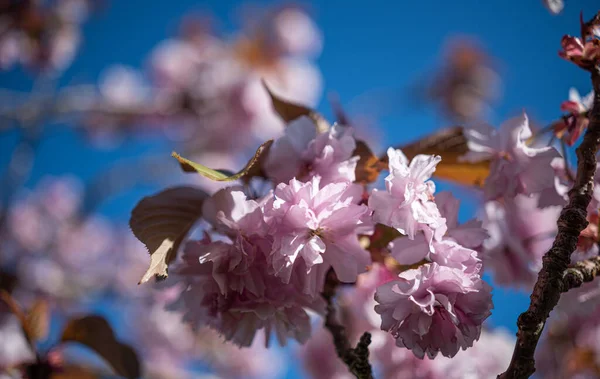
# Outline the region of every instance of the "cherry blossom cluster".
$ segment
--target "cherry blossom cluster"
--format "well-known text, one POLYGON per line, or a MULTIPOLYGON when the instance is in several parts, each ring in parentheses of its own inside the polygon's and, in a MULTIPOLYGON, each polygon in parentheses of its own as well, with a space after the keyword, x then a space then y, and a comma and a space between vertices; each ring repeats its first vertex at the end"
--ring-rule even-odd
MULTIPOLYGON (((557 220, 563 207, 567 201, 567 194, 574 182, 574 175, 569 164, 554 147, 537 145, 528 123, 528 118, 524 115, 505 122, 498 131, 489 127, 490 132, 483 133, 481 127, 475 127, 464 130, 470 151, 464 156, 465 161, 478 162, 485 160, 490 161, 490 173, 483 186, 485 202, 480 212, 484 227, 490 236, 483 244, 483 259, 487 270, 493 272, 495 281, 501 285, 531 288, 542 265, 542 258, 552 245, 557 233, 557 220)), ((571 257, 574 262, 598 255, 598 213, 599 191, 595 190, 587 213, 588 227, 580 234, 577 249, 571 257)), ((572 89, 569 101, 562 103, 561 108, 571 112, 567 119, 574 118, 576 123, 587 125, 587 110, 592 94, 582 100, 572 89)), ((564 132, 576 134, 576 138, 571 134, 565 143, 575 142, 581 131, 572 129, 564 132)), ((600 180, 597 171, 596 184, 600 180)))
POLYGON ((598 284, 594 282, 594 286, 587 286, 583 291, 579 290, 574 293, 565 293, 561 299, 555 317, 548 325, 548 330, 540 347, 536 353, 536 358, 541 376, 549 378, 571 377, 582 378, 596 378, 600 369, 600 346, 599 342, 600 330, 600 325, 596 316, 600 310, 598 301, 592 299, 584 294, 598 294, 598 284))
MULTIPOLYGON (((497 373, 504 369, 510 360, 514 339, 502 330, 489 331, 483 328, 479 341, 475 341, 472 348, 459 352, 451 359, 439 355, 433 359, 419 359, 412 352, 397 347, 395 337, 380 329, 381 318, 374 308, 376 304, 374 295, 378 287, 387 282, 393 281, 396 276, 386 265, 375 262, 369 271, 359 276, 355 286, 344 290, 340 295, 338 301, 351 341, 356 341, 362 332, 370 331, 373 341, 370 346, 370 360, 374 366, 377 377, 388 379, 401 377, 421 379, 450 378, 456 379, 467 377, 482 378, 495 378, 497 373)), ((306 370, 315 379, 335 378, 343 379, 352 377, 345 366, 336 356, 329 332, 323 328, 319 328, 305 345, 299 349, 299 355, 302 359, 306 370)))
POLYGON ((75 56, 81 41, 81 25, 86 19, 91 7, 90 0, 50 0, 48 1, 15 1, 4 2, 0 6, 1 13, 0 18, 0 69, 6 70, 18 64, 37 70, 61 71, 68 67, 75 56))
POLYGON ((411 269, 392 270, 372 288, 370 303, 372 314, 380 318, 380 329, 391 333, 397 346, 408 348, 420 359, 426 354, 433 359, 439 352, 449 357, 470 346, 479 338, 483 321, 489 316, 492 305, 490 287, 482 279, 481 259, 473 248, 481 246, 487 234, 475 220, 460 225, 457 220, 458 201, 446 192, 434 198, 435 185, 429 180, 441 158, 437 156, 417 155, 410 162, 401 150, 388 149, 389 173, 385 190, 370 189, 357 182, 356 171, 360 156, 355 153, 357 145, 351 126, 337 124, 320 131, 310 117, 302 116, 290 122, 283 136, 272 144, 262 166, 267 179, 274 187, 265 194, 258 195, 247 186, 224 188, 205 201, 202 208, 203 238, 186 243, 182 259, 169 270, 169 281, 184 285, 180 298, 168 307, 182 311, 185 319, 197 327, 208 325, 229 340, 243 346, 251 345, 258 330, 265 329, 267 344, 274 333, 281 345, 289 338, 305 343, 311 332, 309 312, 322 316, 325 310, 322 294, 328 272, 332 271, 341 283, 356 283, 364 273, 379 270, 365 244, 373 236, 377 225, 395 229, 398 237, 389 244, 389 257, 400 265, 416 265, 411 269))
MULTIPOLYGON (((84 308, 110 291, 113 303, 120 304, 120 317, 128 326, 129 339, 136 342, 136 349, 150 378, 187 378, 192 376, 185 364, 195 360, 203 360, 217 373, 227 377, 277 377, 281 369, 275 363, 283 361, 279 353, 255 344, 249 349, 242 350, 222 342, 218 334, 205 327, 195 335, 181 320, 181 315, 163 308, 179 294, 176 288, 164 288, 140 287, 136 284, 147 263, 143 245, 128 233, 118 233, 122 228, 97 215, 82 216, 83 186, 74 177, 46 177, 34 190, 21 194, 8 211, 8 229, 0 244, 2 271, 14 271, 19 277, 11 296, 28 305, 40 295, 47 299, 55 313, 64 316, 84 308), (234 365, 224 363, 232 354, 236 357, 234 365)), ((0 373, 26 363, 35 363, 35 356, 25 338, 17 318, 0 300, 0 373)), ((55 351, 57 357, 63 356, 60 351, 55 351)), ((5 285, 3 277, 0 281, 5 285)))
POLYGON ((19 195, 7 212, 7 231, 1 242, 1 258, 4 269, 15 270, 22 279, 22 284, 28 286, 30 290, 39 291, 57 298, 75 298, 88 294, 92 289, 100 291, 111 286, 113 274, 112 263, 117 258, 106 254, 114 247, 111 241, 116 242, 117 234, 115 228, 103 217, 95 215, 85 218, 81 217, 83 186, 76 178, 66 176, 57 178, 49 177, 41 180, 38 186, 32 191, 25 191, 19 195))
POLYGON ((186 149, 205 161, 223 160, 252 146, 255 142, 281 134, 283 123, 272 113, 270 99, 261 82, 266 81, 277 93, 304 104, 315 105, 321 95, 321 75, 312 60, 320 53, 321 35, 308 14, 298 7, 286 6, 253 17, 261 22, 249 23, 232 37, 219 35, 211 30, 209 22, 204 19, 183 20, 180 35, 160 42, 148 57, 148 70, 144 73, 130 67, 119 65, 107 69, 100 78, 98 95, 91 100, 90 111, 84 117, 85 128, 97 141, 112 140, 119 134, 152 129, 162 130, 168 137, 183 144, 186 149))

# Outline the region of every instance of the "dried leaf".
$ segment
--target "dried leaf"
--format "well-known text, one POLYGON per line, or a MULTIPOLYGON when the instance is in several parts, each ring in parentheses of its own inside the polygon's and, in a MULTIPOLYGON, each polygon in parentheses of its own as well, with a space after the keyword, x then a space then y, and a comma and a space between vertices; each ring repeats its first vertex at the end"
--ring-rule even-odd
POLYGON ((203 202, 209 195, 200 189, 189 187, 174 187, 144 198, 136 206, 132 212, 129 224, 133 233, 141 242, 145 244, 151 256, 150 266, 140 281, 140 284, 148 281, 154 276, 160 279, 168 276, 168 265, 175 259, 179 245, 185 237, 195 222, 200 217, 203 202))
MULTIPOLYGON (((481 187, 489 174, 490 168, 490 162, 488 161, 473 163, 462 161, 459 158, 468 152, 467 140, 462 131, 462 127, 456 127, 452 128, 444 129, 410 144, 400 147, 404 154, 410 159, 419 154, 438 155, 442 156, 442 161, 438 164, 433 176, 437 178, 464 185, 481 187)), ((381 157, 381 161, 387 163, 388 157, 381 157)))
POLYGON ((339 96, 336 94, 330 94, 329 99, 331 107, 336 118, 336 122, 343 125, 351 125, 350 119, 344 110, 340 102, 339 96))
POLYGON ((40 299, 35 302, 26 315, 24 328, 28 337, 31 341, 42 341, 47 337, 49 330, 50 312, 48 303, 46 300, 40 299))
POLYGON ((89 369, 84 367, 74 366, 61 367, 60 372, 56 372, 51 374, 50 379, 96 379, 105 378, 106 376, 94 372, 89 369))
POLYGON ((16 301, 8 292, 4 290, 0 290, 0 299, 7 305, 9 309, 19 320, 23 328, 26 322, 26 315, 21 307, 16 301))
POLYGON ((378 157, 373 154, 371 150, 365 142, 357 139, 356 143, 356 147, 352 155, 360 157, 355 170, 356 181, 360 183, 371 183, 376 181, 381 171, 385 166, 380 161, 378 157))
POLYGON ((271 98, 274 110, 284 121, 288 123, 302 116, 306 116, 314 122, 316 128, 319 133, 326 132, 330 129, 330 124, 321 114, 305 106, 293 103, 282 99, 273 93, 267 85, 265 81, 263 81, 263 85, 271 98))
POLYGON ((390 242, 397 238, 403 236, 397 229, 387 226, 383 224, 378 223, 375 225, 375 229, 370 239, 370 243, 368 248, 370 251, 374 251, 382 249, 387 247, 390 242))
POLYGON ((242 170, 235 174, 231 175, 218 170, 214 170, 202 165, 182 157, 173 151, 172 156, 178 160, 184 172, 196 172, 203 176, 216 181, 233 181, 245 176, 250 172, 252 168, 260 159, 263 154, 268 151, 274 140, 268 140, 259 147, 254 155, 242 170))
POLYGON ((129 379, 134 379, 140 377, 140 364, 136 352, 128 345, 122 343, 117 340, 111 327, 105 319, 99 316, 92 315, 70 320, 62 333, 61 342, 76 342, 86 346, 94 351, 108 363, 117 374, 129 379))
POLYGON ((4 290, 8 292, 10 294, 16 285, 18 280, 16 276, 9 273, 8 272, 0 271, 0 290, 4 290))
POLYGON ((6 303, 11 311, 18 319, 24 334, 29 344, 33 351, 36 351, 35 342, 46 339, 49 329, 49 319, 50 315, 47 301, 42 299, 36 301, 28 312, 25 312, 12 296, 4 290, 0 290, 0 299, 6 303))

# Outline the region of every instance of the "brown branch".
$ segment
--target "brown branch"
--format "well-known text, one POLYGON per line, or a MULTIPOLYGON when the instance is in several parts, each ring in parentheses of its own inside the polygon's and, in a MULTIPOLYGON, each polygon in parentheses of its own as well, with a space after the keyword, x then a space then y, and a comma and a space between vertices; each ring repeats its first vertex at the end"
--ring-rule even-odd
POLYGON ((332 334, 337 355, 347 366, 351 373, 355 375, 358 379, 373 379, 372 368, 368 360, 369 356, 368 347, 371 341, 371 334, 366 332, 361 336, 356 348, 352 348, 344 326, 340 324, 336 316, 336 311, 333 299, 335 296, 336 289, 339 283, 332 269, 327 274, 325 286, 322 295, 327 304, 325 320, 325 326, 332 334))
POLYGON ((579 287, 583 284, 594 280, 600 273, 600 256, 578 262, 567 269, 563 274, 563 293, 571 289, 579 287))
MULTIPOLYGON (((581 144, 576 150, 578 163, 574 186, 569 192, 569 202, 562 211, 558 220, 558 233, 551 248, 543 258, 543 264, 530 298, 530 304, 528 310, 520 315, 517 322, 518 328, 516 344, 510 364, 506 372, 497 377, 501 379, 529 378, 535 371, 534 353, 546 321, 550 313, 559 301, 561 293, 567 291, 570 284, 563 279, 563 275, 569 266, 571 254, 575 251, 579 235, 587 225, 587 208, 591 200, 594 184, 594 176, 596 169, 596 155, 600 141, 600 67, 592 71, 592 82, 595 94, 593 107, 590 113, 590 122, 581 144)), ((568 275, 569 279, 573 277, 572 273, 568 275)))

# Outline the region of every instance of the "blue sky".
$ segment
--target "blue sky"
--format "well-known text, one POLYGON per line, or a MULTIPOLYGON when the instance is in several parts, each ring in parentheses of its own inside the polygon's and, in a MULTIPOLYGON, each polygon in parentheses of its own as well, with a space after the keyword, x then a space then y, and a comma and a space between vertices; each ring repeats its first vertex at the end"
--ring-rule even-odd
MULTIPOLYGON (((412 140, 447 124, 432 108, 414 108, 409 89, 431 69, 438 65, 442 47, 449 37, 456 35, 474 36, 497 62, 497 68, 503 80, 503 98, 494 109, 490 122, 496 125, 506 118, 525 110, 533 120, 543 125, 560 115, 559 106, 571 86, 586 94, 590 89, 589 79, 585 73, 557 56, 562 34, 577 34, 579 27, 579 11, 590 17, 597 10, 597 1, 572 0, 567 2, 565 11, 557 16, 550 15, 539 0, 520 1, 482 0, 444 1, 387 1, 321 0, 306 4, 324 34, 324 50, 317 62, 323 74, 325 93, 336 92, 345 106, 360 104, 360 111, 377 117, 385 145, 393 145, 412 140), (385 101, 385 109, 376 109, 372 103, 362 104, 357 99, 368 99, 380 104, 382 93, 393 96, 394 101, 385 101)), ((239 1, 222 0, 208 1, 109 1, 104 9, 84 26, 84 43, 79 55, 61 80, 62 84, 95 82, 103 69, 115 62, 142 68, 149 52, 160 40, 175 34, 180 18, 190 12, 208 11, 218 19, 217 27, 226 32, 239 27, 237 12, 239 1)), ((87 179, 117 159, 131 158, 155 148, 170 150, 168 146, 159 146, 153 141, 130 142, 115 150, 92 151, 87 142, 67 129, 50 132, 41 146, 29 185, 33 185, 44 174, 71 173, 87 179)), ((510 291, 495 290, 495 309, 491 321, 514 331, 517 314, 526 308, 528 300, 526 295, 510 291)), ((100 209, 104 212, 124 220, 135 203, 149 189, 141 189, 111 200, 100 209)), ((0 88, 28 90, 32 82, 32 75, 18 70, 0 74, 0 88)), ((0 134, 0 164, 4 167, 17 137, 12 133, 0 134)), ((325 95, 319 108, 325 115, 332 115, 325 95)), ((461 214, 463 219, 475 210, 473 203, 467 203, 461 214)), ((259 5, 279 3, 274 1, 255 1, 259 5)), ((460 197, 468 199, 469 193, 459 191, 460 197)), ((359 111, 345 107, 350 114, 359 111)), ((449 188, 441 183, 440 189, 449 188)))

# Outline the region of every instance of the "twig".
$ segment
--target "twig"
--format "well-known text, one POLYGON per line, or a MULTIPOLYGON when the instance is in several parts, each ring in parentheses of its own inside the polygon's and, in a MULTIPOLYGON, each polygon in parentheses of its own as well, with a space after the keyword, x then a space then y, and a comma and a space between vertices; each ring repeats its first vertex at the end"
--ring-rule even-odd
POLYGON ((337 321, 335 305, 333 301, 338 283, 339 283, 334 273, 331 269, 327 275, 325 286, 322 295, 327 304, 325 320, 325 326, 331 333, 333 337, 337 355, 347 366, 351 373, 355 375, 358 379, 373 379, 372 368, 368 360, 369 356, 368 347, 371 341, 371 334, 366 332, 361 336, 356 348, 352 348, 346 333, 345 327, 337 321))
POLYGON ((564 281, 563 275, 568 268, 571 254, 575 251, 579 235, 587 225, 587 208, 591 200, 594 184, 594 176, 596 169, 596 155, 600 141, 600 68, 596 67, 592 72, 592 82, 595 93, 593 107, 590 113, 590 122, 581 144, 577 149, 578 167, 574 185, 569 192, 569 202, 562 211, 558 220, 558 233, 551 248, 543 258, 543 264, 530 298, 530 304, 528 310, 520 315, 517 322, 518 327, 517 340, 511 361, 507 371, 497 377, 501 379, 529 378, 535 371, 534 353, 546 321, 550 313, 559 301, 561 293, 567 290, 568 283, 564 281))
POLYGON ((567 269, 563 274, 563 293, 571 289, 579 287, 583 284, 594 280, 600 273, 600 256, 578 262, 567 269))

